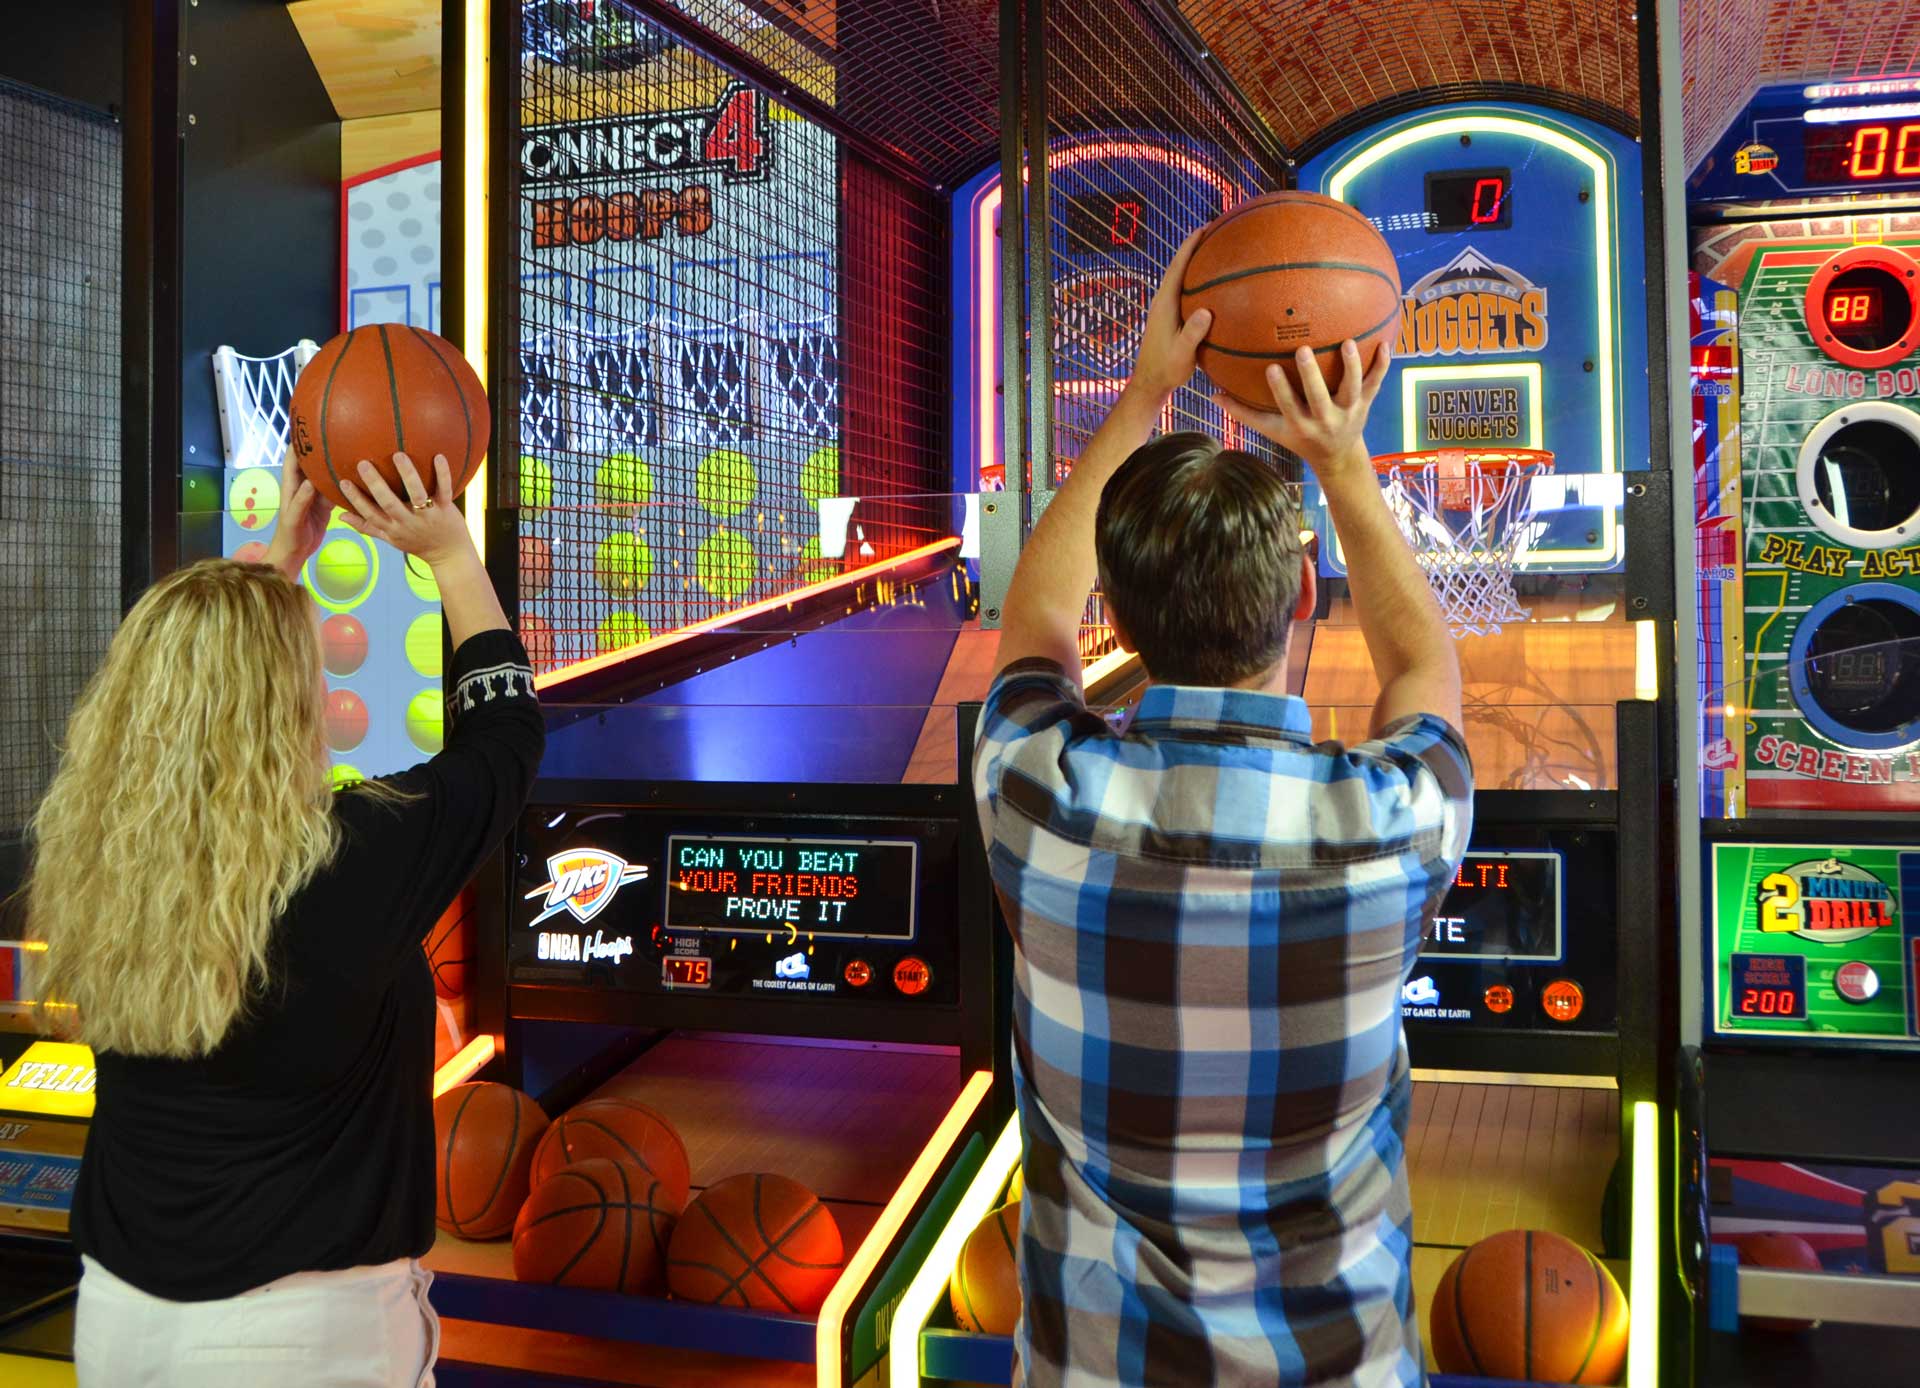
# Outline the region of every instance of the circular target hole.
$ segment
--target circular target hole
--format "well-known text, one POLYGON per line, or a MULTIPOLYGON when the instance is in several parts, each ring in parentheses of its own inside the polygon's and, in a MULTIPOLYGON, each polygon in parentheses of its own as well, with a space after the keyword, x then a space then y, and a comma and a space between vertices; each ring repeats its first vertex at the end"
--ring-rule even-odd
POLYGON ((1830 718, 1847 728, 1866 734, 1891 734, 1920 714, 1920 609, 1876 597, 1849 603, 1833 611, 1816 629, 1807 648, 1805 678, 1808 694, 1830 718))
POLYGON ((1870 419, 1847 424, 1836 431, 1820 450, 1813 464, 1813 486, 1818 503, 1839 525, 1862 532, 1891 531, 1909 521, 1920 508, 1920 441, 1911 433, 1891 423, 1870 419))
POLYGON ((1902 341, 1912 324, 1913 306, 1905 285, 1891 270, 1878 265, 1857 265, 1834 276, 1826 291, 1823 314, 1829 331, 1842 345, 1860 352, 1880 352, 1902 341))

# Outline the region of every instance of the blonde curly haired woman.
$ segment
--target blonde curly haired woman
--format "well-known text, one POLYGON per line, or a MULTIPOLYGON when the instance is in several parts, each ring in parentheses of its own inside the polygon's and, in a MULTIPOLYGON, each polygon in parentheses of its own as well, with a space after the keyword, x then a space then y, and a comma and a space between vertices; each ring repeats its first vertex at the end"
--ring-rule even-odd
POLYGON ((545 738, 526 655, 508 625, 454 503, 445 459, 435 458, 432 491, 402 454, 403 500, 364 462, 347 522, 430 565, 455 647, 445 748, 428 763, 360 790, 332 793, 322 733, 325 693, 316 609, 295 581, 326 530, 326 508, 289 462, 281 516, 264 564, 206 560, 160 580, 134 605, 70 720, 62 765, 36 817, 26 916, 31 937, 45 944, 38 984, 97 1055, 96 1105, 73 1205, 73 1236, 84 1258, 75 1341, 81 1388, 380 1388, 431 1384, 439 1332, 418 1260, 433 1241, 433 995, 421 940, 440 911, 508 832, 530 789, 545 738))

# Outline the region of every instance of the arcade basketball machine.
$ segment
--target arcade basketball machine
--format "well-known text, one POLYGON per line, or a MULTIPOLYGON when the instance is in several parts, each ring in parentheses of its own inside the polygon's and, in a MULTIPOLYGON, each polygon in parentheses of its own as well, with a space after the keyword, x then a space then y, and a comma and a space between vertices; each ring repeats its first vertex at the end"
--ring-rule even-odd
POLYGON ((945 234, 949 189, 995 158, 998 67, 991 13, 886 3, 839 8, 569 1, 449 10, 444 195, 466 230, 447 260, 446 320, 484 350, 497 425, 486 488, 468 515, 485 528, 488 562, 533 657, 550 739, 534 801, 498 869, 482 878, 475 979, 503 1058, 487 1073, 533 1094, 556 1120, 579 1100, 618 1093, 665 1114, 684 1140, 695 1198, 736 1174, 772 1173, 816 1193, 841 1236, 845 1262, 823 1303, 774 1311, 516 1281, 512 1245, 443 1235, 432 1259, 444 1326, 442 1382, 483 1384, 556 1373, 595 1383, 844 1383, 870 1372, 883 1350, 886 1284, 959 1160, 977 1160, 995 1100, 992 910, 965 767, 962 697, 941 689, 974 593, 964 564, 978 523, 950 468, 945 234), (573 891, 581 869, 603 873, 600 890, 573 891))
POLYGON ((1703 1385, 1835 1381, 1871 1385, 1911 1382, 1913 1330, 1920 1327, 1920 914, 1920 772, 1920 604, 1914 580, 1920 492, 1920 107, 1920 14, 1834 5, 1803 26, 1708 6, 1686 34, 1685 162, 1689 208, 1695 421, 1695 563, 1679 571, 1697 593, 1698 721, 1683 749, 1696 764, 1701 836, 1681 878, 1687 1131, 1695 1187, 1684 1231, 1700 1315, 1693 1381, 1703 1385))
MULTIPOLYGON (((1123 292, 1125 271, 1150 275, 1189 227, 1181 212, 1233 196, 1231 151, 1191 144, 1190 129, 1245 129, 1250 176, 1343 199, 1372 219, 1397 256, 1404 290, 1396 360, 1368 430, 1383 481, 1458 637, 1478 792, 1473 849, 1430 932, 1402 1003, 1416 1075, 1408 1156, 1415 1214, 1415 1282, 1422 1309, 1455 1253, 1506 1227, 1553 1230, 1613 1261, 1634 1311, 1627 1382, 1653 1383, 1660 1335, 1671 1030, 1662 817, 1670 783, 1671 537, 1660 249, 1646 234, 1660 216, 1658 141, 1654 16, 1627 6, 1420 7, 1420 47, 1435 65, 1404 61, 1413 12, 1382 4, 1334 18, 1319 10, 1200 3, 1100 16, 1036 0, 1002 33, 1024 61, 1029 107, 1012 119, 1028 162, 1024 260, 997 201, 986 202, 957 246, 981 304, 1033 302, 1033 318, 1002 352, 1028 351, 1024 421, 1000 415, 1008 444, 981 427, 967 440, 982 470, 1004 465, 1006 502, 982 516, 982 617, 991 622, 1017 552, 1020 520, 1055 480, 1033 466, 1024 498, 1012 456, 1071 458, 1081 378, 1099 382, 1102 345, 1137 332, 1143 291, 1123 292), (1129 150, 1119 191, 1087 183, 1087 145, 1129 150), (1540 61, 1545 34, 1580 48, 1578 64, 1540 61), (1121 242, 1154 235, 1156 255, 1135 267, 1121 242), (1096 301, 1113 327, 1077 331, 1096 301), (1180 150, 1152 168, 1136 151, 1180 150), (1112 55, 1152 53, 1141 71, 1112 55)), ((968 1235, 1004 1197, 1020 1149, 1014 1126, 1004 1128, 894 1316, 892 1382, 1007 1382, 1010 1340, 955 1328, 947 1287, 968 1235)), ((1291 685, 1315 712, 1315 736, 1360 741, 1377 690, 1344 594, 1343 558, 1305 477, 1326 596, 1316 622, 1296 634, 1291 685)), ((1124 705, 1141 676, 1123 651, 1088 669, 1092 698, 1124 705)), ((1003 380, 985 333, 967 391, 983 419, 1003 380)), ((1101 655, 1095 609, 1084 650, 1101 655)))

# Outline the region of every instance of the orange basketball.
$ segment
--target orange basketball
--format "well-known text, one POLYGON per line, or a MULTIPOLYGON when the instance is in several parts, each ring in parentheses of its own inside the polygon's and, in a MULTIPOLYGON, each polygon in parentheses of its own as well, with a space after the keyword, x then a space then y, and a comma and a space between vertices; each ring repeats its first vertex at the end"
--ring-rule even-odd
POLYGON ((451 1000, 465 992, 466 972, 473 934, 469 909, 472 894, 464 888, 449 905, 428 933, 425 947, 435 991, 439 997, 451 1000))
POLYGON ((537 1143, 549 1125, 546 1115, 530 1097, 504 1084, 480 1082, 455 1086, 434 1100, 437 1158, 436 1222, 443 1230, 470 1239, 492 1239, 508 1234, 529 1189, 529 1171, 537 1143))
POLYGON ((295 385, 290 408, 290 444, 306 476, 325 499, 337 506, 349 506, 337 483, 347 477, 364 491, 357 469, 359 461, 371 461, 404 502, 407 498, 391 456, 402 451, 411 457, 430 491, 433 486, 432 461, 436 453, 446 456, 456 494, 468 483, 487 453, 491 423, 487 398, 480 381, 459 351, 439 336, 406 325, 382 324, 356 328, 328 342, 303 369, 295 385))
POLYGON ((772 1174, 741 1174, 712 1185, 688 1206, 670 1242, 668 1276, 673 1295, 686 1300, 804 1314, 817 1311, 842 1271, 844 1253, 841 1235, 834 1217, 812 1192, 797 1182, 772 1174))
MULTIPOLYGON (((1767 1232, 1744 1236, 1736 1245, 1740 1264, 1760 1267, 1823 1271, 1823 1266, 1815 1250, 1803 1239, 1795 1235, 1767 1232)), ((1747 1317, 1742 1320, 1743 1327, 1786 1333, 1798 1333, 1812 1328, 1815 1322, 1793 1319, 1765 1317, 1747 1317)))
POLYGON ((1270 363, 1279 362, 1294 387, 1300 386, 1294 354, 1302 345, 1313 349, 1330 390, 1337 390, 1343 371, 1339 348, 1349 337, 1359 345, 1363 367, 1371 367, 1379 343, 1397 335, 1401 314, 1401 287, 1397 265, 1385 241, 1369 220, 1349 205, 1309 192, 1279 192, 1252 199, 1221 215, 1205 229, 1184 273, 1180 305, 1183 319, 1206 307, 1215 315, 1199 354, 1200 365, 1223 391, 1255 407, 1271 410, 1274 404, 1263 374, 1270 363))
POLYGON ((997 1335, 1012 1335, 1021 1312, 1021 1294, 1018 1277, 1018 1256, 1021 1204, 1017 1201, 989 1214, 967 1238, 950 1281, 949 1296, 956 1323, 961 1329, 997 1335))
POLYGON ((535 1188, 521 1208, 513 1230, 513 1261, 516 1279, 637 1294, 664 1294, 667 1244, 681 1209, 659 1181, 624 1163, 595 1157, 561 1169, 535 1188))
POLYGON ((1552 1232, 1509 1230, 1482 1240, 1455 1257, 1436 1290, 1429 1319, 1430 1343, 1438 1368, 1447 1373, 1568 1384, 1614 1384, 1624 1368, 1629 1320, 1625 1299, 1612 1274, 1585 1249, 1552 1232))
POLYGON ((619 1097, 600 1097, 579 1103, 555 1121, 542 1140, 533 1160, 533 1181, 538 1186, 562 1167, 593 1157, 624 1161, 662 1183, 670 1202, 684 1208, 690 1192, 690 1169, 685 1147, 675 1128, 658 1112, 636 1100, 619 1097))

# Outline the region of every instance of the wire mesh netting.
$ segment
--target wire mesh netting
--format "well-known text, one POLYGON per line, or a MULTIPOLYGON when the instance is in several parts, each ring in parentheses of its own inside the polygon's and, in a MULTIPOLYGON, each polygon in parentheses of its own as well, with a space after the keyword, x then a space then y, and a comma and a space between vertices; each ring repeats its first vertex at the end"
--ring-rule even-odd
MULTIPOLYGON (((621 39, 588 41, 555 19, 577 8, 526 6, 518 76, 519 193, 512 206, 519 349, 508 370, 517 406, 505 437, 518 445, 502 470, 500 504, 519 506, 522 631, 537 662, 550 669, 686 626, 948 535, 945 429, 944 211, 936 196, 863 161, 835 136, 687 47, 635 10, 603 0, 593 21, 621 39), (822 546, 822 501, 859 496, 859 521, 843 553, 822 546)), ((817 44, 801 43, 788 25, 762 59, 814 95, 850 87, 817 44)), ((775 41, 760 24, 743 30, 765 49, 775 41)))
POLYGON ((72 704, 104 653, 119 620, 121 484, 120 353, 121 130, 109 117, 0 81, 0 292, 6 307, 0 315, 0 657, 10 674, 0 698, 0 840, 18 839, 56 767, 56 747, 72 704))
MULTIPOLYGON (((1244 133, 1166 31, 1135 3, 1091 5, 1049 4, 1046 46, 1054 466, 1057 485, 1098 428, 1133 368, 1150 300, 1168 263, 1187 236, 1242 200, 1275 186, 1244 133)), ((1298 467, 1258 436, 1249 436, 1213 403, 1204 379, 1177 392, 1161 420, 1162 430, 1197 430, 1277 461, 1298 484, 1298 467)), ((1097 656, 1113 646, 1102 597, 1094 594, 1082 634, 1082 655, 1097 656)))
POLYGON ((1364 110, 1412 94, 1508 85, 1538 88, 1637 125, 1640 111, 1635 0, 1365 0, 1341 6, 1281 5, 1259 0, 1179 0, 1180 8, 1284 144, 1295 150, 1364 110))

